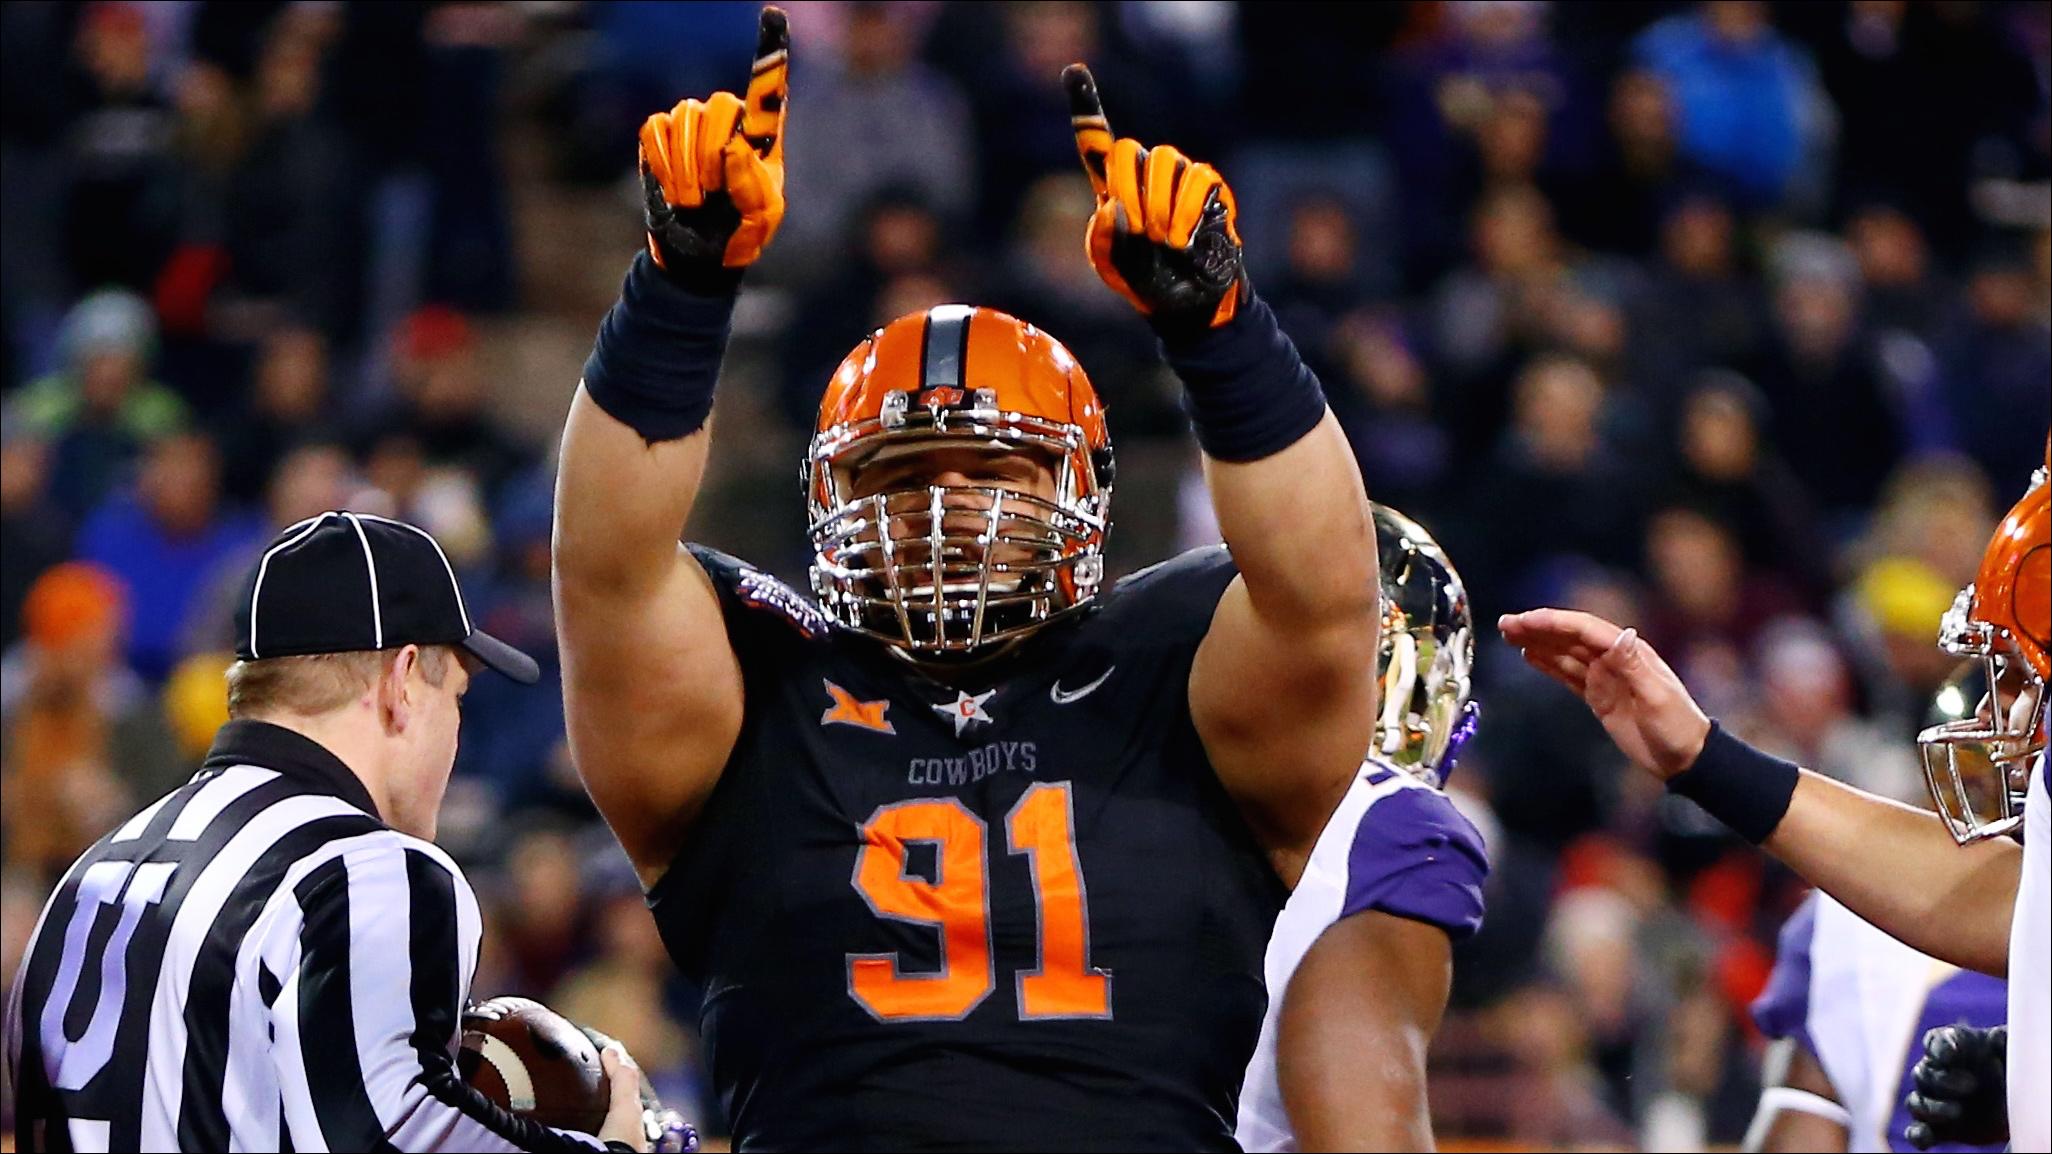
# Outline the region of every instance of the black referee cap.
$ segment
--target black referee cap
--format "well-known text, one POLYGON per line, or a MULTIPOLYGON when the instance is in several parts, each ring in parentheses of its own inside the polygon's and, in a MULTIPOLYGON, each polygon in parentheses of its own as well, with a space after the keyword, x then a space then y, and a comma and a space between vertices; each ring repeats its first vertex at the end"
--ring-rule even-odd
POLYGON ((525 685, 537 682, 540 670, 532 657, 475 627, 449 561, 434 537, 416 526, 366 513, 332 510, 289 527, 268 545, 245 581, 236 610, 237 654, 242 660, 329 653, 393 649, 409 644, 455 646, 466 650, 485 665, 525 685))

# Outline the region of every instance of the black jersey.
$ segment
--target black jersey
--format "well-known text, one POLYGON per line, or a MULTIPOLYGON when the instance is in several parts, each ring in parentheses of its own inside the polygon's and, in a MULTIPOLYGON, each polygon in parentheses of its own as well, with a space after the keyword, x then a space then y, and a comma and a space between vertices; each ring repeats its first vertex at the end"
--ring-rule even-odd
POLYGON ((1033 637, 983 675, 945 686, 871 641, 829 625, 808 599, 730 557, 693 547, 716 585, 745 684, 746 714, 731 758, 687 844, 649 898, 676 964, 705 990, 701 1022, 711 1074, 740 1148, 1232 1149, 1237 1093, 1264 1014, 1263 951, 1286 892, 1209 762, 1192 724, 1186 687, 1195 650, 1234 571, 1224 548, 1201 549, 1125 580, 1090 609, 1033 637))

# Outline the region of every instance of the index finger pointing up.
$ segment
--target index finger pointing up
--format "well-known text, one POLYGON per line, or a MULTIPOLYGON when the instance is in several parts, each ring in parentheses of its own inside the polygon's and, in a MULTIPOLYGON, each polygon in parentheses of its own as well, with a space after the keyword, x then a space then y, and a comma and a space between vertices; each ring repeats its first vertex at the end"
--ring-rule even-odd
POLYGON ((761 11, 757 49, 747 90, 739 130, 757 154, 767 159, 780 158, 789 87, 789 27, 786 12, 774 6, 766 6, 761 11))
POLYGON ((1064 69, 1062 77, 1068 97, 1077 149, 1096 194, 1101 198, 1106 195, 1106 162, 1113 140, 1094 79, 1087 66, 1077 62, 1064 69))

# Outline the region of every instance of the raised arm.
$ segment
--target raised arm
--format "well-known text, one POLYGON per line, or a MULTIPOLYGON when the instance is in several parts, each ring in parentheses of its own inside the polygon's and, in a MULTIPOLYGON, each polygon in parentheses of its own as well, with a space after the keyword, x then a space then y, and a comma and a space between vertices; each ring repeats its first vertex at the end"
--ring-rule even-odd
POLYGON ((1544 608, 1502 619, 1501 632, 1535 666, 1583 698, 1627 757, 1704 806, 1864 919, 1914 948, 1950 963, 1998 976, 2006 973, 2009 932, 2021 868, 2021 848, 2004 837, 1960 847, 1937 815, 1879 797, 1757 753, 1711 724, 1665 661, 1634 632, 1584 613, 1544 608))
POLYGON ((709 442, 709 413, 738 282, 772 236, 782 215, 782 129, 788 82, 788 26, 780 9, 764 8, 756 65, 744 100, 724 91, 650 117, 641 130, 641 170, 647 205, 648 251, 635 259, 618 304, 607 314, 566 423, 556 497, 554 590, 571 752, 588 789, 647 885, 661 875, 731 752, 742 719, 742 682, 714 588, 678 540, 701 485, 709 442))
POLYGON ((1078 148, 1100 201, 1088 234, 1088 253, 1100 276, 1147 317, 1184 384, 1218 521, 1240 573, 1222 598, 1191 673, 1190 702, 1200 736, 1227 787, 1246 805, 1269 847, 1308 850, 1369 746, 1375 709, 1374 656, 1378 623, 1377 562, 1372 516, 1355 460, 1318 384, 1245 278, 1232 193, 1212 166, 1190 161, 1173 148, 1112 137, 1091 74, 1078 64, 1065 72, 1078 148))

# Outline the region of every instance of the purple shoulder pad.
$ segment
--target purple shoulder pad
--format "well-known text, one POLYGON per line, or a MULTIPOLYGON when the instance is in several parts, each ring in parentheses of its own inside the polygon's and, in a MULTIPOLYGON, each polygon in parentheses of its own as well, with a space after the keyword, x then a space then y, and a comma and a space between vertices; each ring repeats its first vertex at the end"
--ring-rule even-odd
POLYGON ((1779 934, 1776 961, 1765 988, 1749 1007, 1754 1021, 1764 1035, 1775 1039, 1794 1038, 1814 1055, 1816 1049, 1807 1031, 1812 979, 1811 950, 1814 934, 1818 897, 1814 893, 1804 900, 1784 924, 1779 934))
POLYGON ((1401 788, 1375 801, 1363 814, 1350 847, 1346 891, 1340 918, 1372 909, 1438 926, 1457 941, 1479 930, 1484 910, 1483 885, 1490 868, 1481 835, 1444 794, 1428 788, 1401 788))

